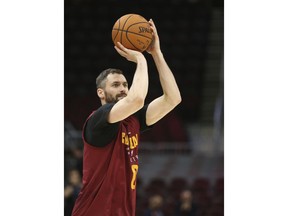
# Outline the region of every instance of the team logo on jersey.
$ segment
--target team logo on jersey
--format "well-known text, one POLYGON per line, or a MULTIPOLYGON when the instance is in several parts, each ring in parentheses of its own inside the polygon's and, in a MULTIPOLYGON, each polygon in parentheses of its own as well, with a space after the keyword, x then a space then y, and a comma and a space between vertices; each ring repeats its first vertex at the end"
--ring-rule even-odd
POLYGON ((133 136, 129 136, 124 132, 122 132, 122 143, 128 146, 131 150, 135 148, 137 145, 138 147, 138 134, 132 135, 133 136))
POLYGON ((127 146, 126 148, 128 156, 129 156, 130 160, 131 163, 139 161, 138 160, 138 155, 135 149, 138 145, 138 134, 132 135, 131 137, 131 132, 128 132, 128 136, 125 132, 122 132, 122 143, 127 146))

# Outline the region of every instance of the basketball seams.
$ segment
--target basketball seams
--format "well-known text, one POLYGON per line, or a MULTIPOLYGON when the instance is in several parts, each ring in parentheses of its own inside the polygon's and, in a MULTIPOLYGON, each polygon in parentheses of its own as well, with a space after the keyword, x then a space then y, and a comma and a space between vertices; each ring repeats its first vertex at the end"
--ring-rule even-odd
POLYGON ((126 36, 127 34, 128 33, 140 36, 151 40, 153 39, 153 37, 151 38, 147 36, 139 34, 134 32, 126 31, 126 36))
MULTIPOLYGON (((132 34, 138 35, 149 39, 151 40, 153 39, 153 35, 151 38, 147 36, 134 32, 129 31, 129 28, 133 27, 135 25, 145 23, 143 24, 147 24, 147 22, 136 22, 138 23, 134 23, 130 25, 127 29, 128 30, 123 30, 124 25, 121 30, 120 28, 118 29, 114 29, 114 28, 111 30, 117 30, 122 32, 126 32, 126 36, 127 36, 127 32, 131 33, 132 34)), ((121 41, 122 43, 122 40, 121 41)))
POLYGON ((141 52, 145 51, 153 39, 153 35, 151 30, 149 30, 150 25, 148 21, 144 18, 141 16, 137 14, 126 14, 118 19, 118 20, 114 25, 112 29, 113 41, 116 46, 116 41, 118 41, 129 49, 136 50, 141 52))
POLYGON ((148 23, 144 21, 142 22, 136 22, 132 24, 128 27, 128 29, 132 26, 138 24, 145 23, 143 24, 148 24, 148 23))
POLYGON ((122 32, 126 32, 126 34, 127 36, 127 33, 134 34, 139 36, 144 37, 151 40, 153 39, 153 37, 151 38, 147 36, 137 33, 125 30, 118 29, 114 29, 112 30, 117 30, 122 32))
POLYGON ((141 51, 140 49, 133 44, 130 40, 128 36, 128 31, 126 31, 126 38, 129 42, 136 50, 141 51))
MULTIPOLYGON (((130 33, 131 34, 137 35, 151 40, 153 39, 146 36, 140 34, 134 33, 136 32, 131 32, 127 30, 126 33, 126 38, 133 47, 138 50, 142 52, 144 50, 140 49, 133 44, 130 39, 128 34, 130 33)), ((151 41, 150 42, 151 44, 151 41)))
MULTIPOLYGON (((143 24, 141 23, 147 24, 147 22, 146 22, 142 21, 144 22, 139 22, 131 24, 128 28, 128 29, 132 26, 138 24, 143 24)), ((112 30, 118 30, 122 30, 124 26, 123 25, 122 29, 120 29, 120 19, 119 22, 119 27, 118 28, 114 28, 113 26, 112 30)), ((114 24, 114 26, 115 26, 115 25, 114 24)))
POLYGON ((134 26, 138 24, 144 23, 147 24, 147 22, 136 22, 138 23, 134 23, 129 26, 126 31, 136 35, 138 35, 152 40, 153 36, 151 38, 147 36, 134 32, 130 32, 129 29, 134 26))
MULTIPOLYGON (((122 30, 123 30, 127 22, 133 15, 134 17, 134 14, 130 14, 132 15, 128 16, 124 23, 122 27, 122 30)), ((121 45, 122 43, 122 37, 123 31, 122 32, 121 30, 120 41, 121 45)), ((120 26, 118 27, 120 28, 120 26)), ((119 29, 119 30, 120 30, 121 29, 119 29)))
MULTIPOLYGON (((118 30, 117 33, 116 33, 114 38, 113 39, 114 42, 119 32, 120 26, 120 19, 119 18, 117 23, 119 24, 118 27, 118 29, 114 29, 114 28, 111 30, 118 30)), ((114 26, 115 26, 115 25, 114 24, 114 26)))

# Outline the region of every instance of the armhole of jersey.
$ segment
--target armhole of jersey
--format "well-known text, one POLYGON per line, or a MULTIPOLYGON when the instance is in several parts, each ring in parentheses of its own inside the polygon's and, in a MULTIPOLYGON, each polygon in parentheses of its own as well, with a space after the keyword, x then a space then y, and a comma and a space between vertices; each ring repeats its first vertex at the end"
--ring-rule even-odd
POLYGON ((146 104, 143 108, 136 113, 136 116, 139 122, 140 126, 140 132, 142 133, 152 128, 153 128, 154 124, 149 126, 146 123, 146 115, 147 109, 149 105, 150 104, 146 104))

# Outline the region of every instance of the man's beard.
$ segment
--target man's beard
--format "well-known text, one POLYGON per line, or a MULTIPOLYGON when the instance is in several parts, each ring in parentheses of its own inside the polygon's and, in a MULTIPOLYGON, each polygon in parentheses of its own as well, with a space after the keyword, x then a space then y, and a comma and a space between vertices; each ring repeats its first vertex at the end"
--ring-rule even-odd
POLYGON ((114 97, 110 94, 106 92, 104 92, 106 100, 105 99, 106 103, 115 103, 119 101, 120 99, 118 98, 122 97, 121 99, 126 96, 128 95, 124 93, 120 94, 118 94, 114 97))

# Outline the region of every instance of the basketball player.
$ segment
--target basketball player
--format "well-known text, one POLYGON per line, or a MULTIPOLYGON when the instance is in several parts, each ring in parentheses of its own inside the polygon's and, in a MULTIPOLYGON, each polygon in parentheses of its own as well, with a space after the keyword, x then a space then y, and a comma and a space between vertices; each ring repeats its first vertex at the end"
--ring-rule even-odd
POLYGON ((72 216, 135 216, 136 198, 136 181, 138 169, 138 149, 140 132, 147 129, 161 119, 181 102, 181 98, 180 93, 173 75, 166 62, 161 52, 159 39, 156 28, 152 20, 149 20, 154 38, 154 43, 148 48, 147 52, 151 54, 155 62, 159 75, 161 84, 163 91, 163 95, 153 100, 150 104, 144 105, 144 101, 148 90, 148 74, 147 63, 144 55, 140 52, 128 49, 123 46, 119 43, 119 48, 115 47, 118 53, 129 61, 135 62, 137 65, 130 90, 128 92, 128 84, 122 72, 118 69, 106 69, 96 78, 97 94, 101 101, 102 106, 92 113, 85 122, 83 129, 84 150, 83 163, 83 187, 77 198, 73 211, 72 216))

